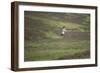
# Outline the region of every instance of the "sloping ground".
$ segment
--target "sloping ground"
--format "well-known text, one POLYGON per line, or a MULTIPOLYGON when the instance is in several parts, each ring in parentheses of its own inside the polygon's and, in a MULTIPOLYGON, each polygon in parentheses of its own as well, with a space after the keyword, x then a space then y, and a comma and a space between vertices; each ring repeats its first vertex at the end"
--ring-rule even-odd
POLYGON ((24 19, 25 26, 25 30, 24 28, 25 34, 25 43, 24 60, 27 61, 32 61, 49 60, 58 60, 65 59, 79 59, 90 58, 90 43, 89 38, 90 40, 89 29, 89 25, 87 25, 89 20, 89 15, 75 14, 66 14, 48 13, 30 12, 26 12, 25 15, 25 21, 24 19), (64 36, 61 36, 61 30, 64 25, 66 28, 67 29, 74 30, 71 32, 66 32, 64 36), (88 30, 85 30, 86 29, 88 30))
POLYGON ((42 40, 38 42, 32 43, 34 42, 27 41, 27 43, 25 45, 25 49, 24 60, 27 61, 34 61, 49 60, 55 60, 70 59, 83 59, 90 58, 90 44, 88 40, 72 40, 61 39, 57 40, 42 40))
POLYGON ((27 61, 34 61, 49 60, 55 60, 70 59, 83 59, 90 58, 90 45, 89 36, 89 32, 69 32, 64 35, 66 36, 61 36, 61 38, 45 39, 40 40, 36 42, 32 41, 34 42, 30 41, 26 41, 25 46, 24 60, 27 61))
MULTIPOLYGON (((66 30, 67 29, 75 30, 77 32, 75 33, 82 32, 84 31, 81 29, 82 25, 77 24, 73 23, 69 22, 71 23, 67 22, 57 21, 50 19, 45 18, 41 17, 43 18, 39 17, 30 17, 26 16, 25 19, 25 39, 28 40, 32 40, 32 38, 35 42, 35 40, 39 40, 47 38, 57 37, 61 37, 59 35, 61 32, 61 28, 64 26, 66 26, 66 30)), ((71 33, 73 33, 72 31, 71 33)))

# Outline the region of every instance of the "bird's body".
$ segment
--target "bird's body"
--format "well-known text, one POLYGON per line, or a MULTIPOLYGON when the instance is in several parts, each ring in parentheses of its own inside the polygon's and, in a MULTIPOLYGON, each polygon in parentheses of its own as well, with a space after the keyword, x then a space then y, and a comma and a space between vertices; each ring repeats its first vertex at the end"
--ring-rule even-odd
POLYGON ((62 28, 61 33, 62 36, 65 34, 66 30, 65 28, 62 28))

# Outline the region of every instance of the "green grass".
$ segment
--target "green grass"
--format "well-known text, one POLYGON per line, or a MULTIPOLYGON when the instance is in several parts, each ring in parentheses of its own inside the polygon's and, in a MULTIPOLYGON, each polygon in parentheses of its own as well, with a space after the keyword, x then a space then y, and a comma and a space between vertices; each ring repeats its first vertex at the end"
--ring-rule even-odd
POLYGON ((25 12, 25 16, 24 20, 25 26, 25 44, 24 49, 25 47, 24 56, 24 60, 27 61, 33 61, 50 60, 54 60, 71 59, 80 59, 89 58, 90 56, 90 40, 89 42, 90 37, 90 33, 89 26, 90 28, 89 18, 90 16, 86 14, 77 14, 67 13, 69 14, 58 13, 38 12, 25 12), (66 32, 66 33, 62 38, 61 34, 61 30, 63 26, 68 30, 73 30, 70 32, 66 32))
POLYGON ((55 39, 51 40, 41 40, 37 42, 26 41, 25 46, 25 52, 24 56, 25 54, 24 59, 26 61, 34 61, 39 60, 37 61, 42 60, 54 60, 69 59, 77 59, 88 58, 90 57, 89 48, 90 48, 89 45, 89 41, 87 40, 72 40, 58 39, 55 39))
POLYGON ((51 26, 49 27, 53 27, 57 28, 58 26, 58 28, 62 26, 64 26, 68 29, 75 29, 79 31, 83 32, 86 31, 80 28, 84 26, 76 23, 74 23, 63 21, 58 20, 60 21, 56 20, 54 20, 49 18, 41 17, 35 17, 37 16, 29 17, 27 15, 27 17, 32 19, 33 20, 37 20, 41 22, 42 22, 43 26, 45 24, 51 26))

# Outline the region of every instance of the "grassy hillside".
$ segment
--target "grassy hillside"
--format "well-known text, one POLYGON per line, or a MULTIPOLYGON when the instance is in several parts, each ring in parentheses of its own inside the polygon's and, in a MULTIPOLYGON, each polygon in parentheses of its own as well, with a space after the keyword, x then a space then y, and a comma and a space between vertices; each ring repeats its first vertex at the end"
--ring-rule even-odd
POLYGON ((90 16, 89 14, 85 14, 67 13, 59 13, 41 12, 37 12, 25 11, 24 17, 25 29, 25 49, 24 53, 25 61, 45 60, 49 60, 64 59, 76 59, 89 58, 90 56, 90 45, 89 41, 90 35, 89 36, 90 24, 90 16), (68 32, 63 36, 60 35, 61 31, 61 30, 64 25, 67 30, 73 30, 70 32, 68 32))

